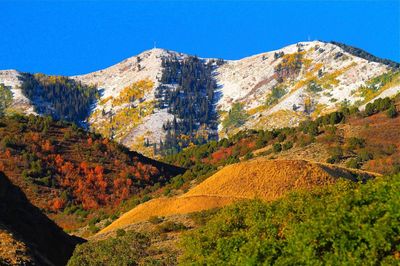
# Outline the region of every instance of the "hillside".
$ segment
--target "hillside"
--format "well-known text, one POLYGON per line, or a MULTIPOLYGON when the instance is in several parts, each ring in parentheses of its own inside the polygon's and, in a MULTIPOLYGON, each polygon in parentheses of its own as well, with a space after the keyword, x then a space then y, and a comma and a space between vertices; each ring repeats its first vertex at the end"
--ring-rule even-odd
POLYGON ((266 129, 298 125, 302 121, 319 116, 338 109, 345 105, 355 104, 360 107, 379 96, 391 96, 400 91, 400 77, 396 63, 377 58, 359 49, 341 44, 315 41, 294 44, 275 51, 268 52, 237 60, 204 59, 176 52, 159 49, 148 50, 111 67, 88 74, 69 77, 24 74, 14 70, 0 71, 0 82, 4 84, 13 95, 13 104, 7 104, 7 112, 20 111, 30 113, 50 114, 56 118, 61 118, 79 123, 87 122, 92 129, 106 137, 112 138, 132 149, 153 156, 175 153, 187 146, 199 144, 233 134, 245 128, 266 129), (54 99, 63 97, 68 100, 61 102, 54 99))
MULTIPOLYGON (((179 178, 186 183, 214 171, 219 167, 255 157, 265 157, 271 159, 304 159, 312 161, 327 162, 384 174, 389 174, 398 172, 400 168, 399 154, 400 150, 400 136, 398 132, 400 125, 400 93, 396 97, 390 98, 378 99, 370 103, 361 111, 355 107, 345 107, 337 111, 321 116, 317 119, 304 121, 297 127, 266 130, 243 130, 227 139, 222 139, 218 142, 212 141, 206 144, 188 148, 174 155, 167 156, 163 159, 169 163, 182 166, 190 169, 190 173, 186 173, 179 178)), ((179 182, 176 177, 175 183, 179 182)))
POLYGON ((88 220, 101 216, 105 218, 116 213, 122 203, 133 198, 140 199, 143 195, 155 190, 177 174, 182 173, 183 169, 150 159, 138 153, 129 151, 121 145, 92 133, 86 132, 76 126, 67 123, 54 121, 48 117, 43 118, 36 116, 15 116, 0 117, 0 171, 5 172, 12 182, 20 188, 32 203, 43 211, 65 229, 73 229, 86 224, 88 220))
POLYGON ((353 170, 325 164, 315 163, 305 161, 275 160, 266 160, 261 158, 228 166, 222 169, 212 176, 207 179, 184 194, 176 197, 155 199, 138 206, 120 217, 109 226, 102 230, 100 234, 123 227, 136 222, 146 220, 153 216, 167 216, 175 214, 183 214, 221 207, 239 200, 258 198, 267 201, 275 200, 282 197, 288 193, 295 190, 309 190, 316 187, 323 186, 335 183, 339 178, 343 178, 351 180, 363 180, 372 178, 378 174, 369 173, 358 170, 353 170))
POLYGON ((322 189, 293 193, 288 196, 277 201, 266 203, 259 201, 253 201, 241 202, 225 208, 209 218, 206 224, 183 236, 181 244, 183 251, 179 261, 181 265, 296 265, 300 264, 309 265, 365 265, 370 264, 399 265, 400 253, 398 231, 400 227, 400 220, 398 219, 400 174, 391 176, 381 177, 371 180, 366 184, 343 182, 322 189))
POLYGON ((72 253, 76 244, 84 242, 83 240, 76 237, 72 237, 67 234, 53 222, 48 218, 36 207, 32 205, 19 188, 12 184, 8 178, 0 171, 0 265, 65 265, 72 253))

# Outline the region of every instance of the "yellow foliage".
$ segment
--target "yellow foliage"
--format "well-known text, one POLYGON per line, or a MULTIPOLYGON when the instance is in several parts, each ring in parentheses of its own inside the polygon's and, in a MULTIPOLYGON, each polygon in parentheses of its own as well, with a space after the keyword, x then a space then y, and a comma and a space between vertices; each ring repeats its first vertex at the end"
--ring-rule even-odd
POLYGON ((339 84, 339 80, 337 80, 337 76, 338 77, 353 67, 357 65, 355 62, 352 62, 351 64, 341 69, 339 69, 330 73, 326 73, 318 80, 318 84, 319 84, 324 88, 329 88, 333 86, 337 86, 339 84))
POLYGON ((113 99, 112 103, 115 107, 115 105, 120 105, 126 103, 134 102, 136 100, 143 98, 145 94, 153 88, 154 84, 151 80, 147 79, 145 80, 141 80, 130 85, 130 86, 126 87, 122 90, 117 98, 113 99))
POLYGON ((298 52, 290 54, 286 54, 282 56, 282 61, 281 66, 285 68, 296 68, 299 61, 302 63, 304 62, 303 56, 305 53, 305 51, 300 51, 302 52, 298 52))
POLYGON ((263 111, 267 109, 267 106, 265 105, 261 105, 259 106, 258 106, 247 111, 247 114, 250 116, 263 111))
POLYGON ((315 119, 319 117, 321 115, 327 113, 327 109, 326 111, 327 105, 325 104, 320 104, 319 102, 315 108, 315 109, 311 115, 313 119, 315 119))
POLYGON ((392 80, 388 82, 376 90, 372 90, 367 87, 361 86, 356 93, 357 96, 360 96, 364 97, 364 101, 362 102, 367 102, 371 100, 379 95, 386 90, 395 86, 399 86, 400 84, 400 72, 398 72, 394 74, 392 80))
POLYGON ((99 103, 99 105, 104 105, 114 97, 110 96, 106 98, 101 100, 99 103))
POLYGON ((93 126, 97 132, 107 137, 113 136, 115 139, 120 140, 124 138, 130 131, 132 129, 141 123, 143 118, 151 114, 154 109, 154 101, 140 101, 152 88, 155 84, 150 80, 147 79, 136 82, 122 90, 117 98, 113 99, 109 97, 103 100, 106 102, 112 99, 112 103, 114 107, 114 112, 113 116, 101 118, 101 114, 99 110, 93 113, 90 119, 94 121, 93 126))

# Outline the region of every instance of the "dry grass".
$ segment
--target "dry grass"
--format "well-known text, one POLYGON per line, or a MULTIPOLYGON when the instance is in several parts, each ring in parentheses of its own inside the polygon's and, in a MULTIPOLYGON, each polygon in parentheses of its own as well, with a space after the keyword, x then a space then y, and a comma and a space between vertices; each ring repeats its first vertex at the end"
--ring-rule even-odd
POLYGON ((0 224, 0 265, 3 265, 3 262, 6 265, 30 265, 34 263, 34 259, 29 249, 26 244, 16 238, 13 234, 8 231, 0 224))
POLYGON ((253 160, 227 166, 188 192, 179 197, 155 199, 140 205, 123 215, 113 223, 101 231, 100 234, 114 230, 141 221, 147 220, 152 216, 165 216, 188 213, 225 206, 239 200, 246 199, 259 198, 268 201, 275 200, 294 190, 304 189, 308 190, 318 186, 322 186, 332 184, 340 177, 351 179, 356 175, 365 175, 369 177, 376 175, 360 171, 352 170, 326 164, 317 163, 301 160, 268 160, 264 158, 259 158, 253 160))

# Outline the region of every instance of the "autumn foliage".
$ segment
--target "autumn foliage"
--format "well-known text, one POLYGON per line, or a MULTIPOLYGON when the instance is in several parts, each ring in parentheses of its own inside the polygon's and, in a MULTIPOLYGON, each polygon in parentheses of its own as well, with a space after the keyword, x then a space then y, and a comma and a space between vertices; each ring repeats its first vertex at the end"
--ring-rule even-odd
POLYGON ((53 212, 57 212, 76 206, 85 210, 96 210, 100 208, 116 206, 128 198, 157 183, 165 183, 169 177, 176 174, 177 168, 157 162, 130 151, 112 141, 102 138, 98 135, 85 132, 77 127, 59 122, 55 122, 48 118, 15 116, 17 117, 5 117, 0 119, 5 126, 0 126, 0 169, 16 182, 26 188, 26 195, 41 208, 53 212), (30 189, 33 185, 36 189, 30 189))

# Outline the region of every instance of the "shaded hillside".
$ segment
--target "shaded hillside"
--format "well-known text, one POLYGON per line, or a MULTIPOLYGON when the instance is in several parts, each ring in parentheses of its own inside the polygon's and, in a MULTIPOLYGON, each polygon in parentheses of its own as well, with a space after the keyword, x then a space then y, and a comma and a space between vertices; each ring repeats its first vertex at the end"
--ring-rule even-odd
POLYGON ((308 162, 304 161, 286 161, 259 159, 249 161, 227 166, 184 194, 176 197, 155 199, 138 206, 125 214, 99 233, 103 233, 123 227, 136 222, 146 220, 153 216, 167 216, 175 214, 182 214, 196 212, 203 210, 221 207, 239 200, 257 198, 267 201, 275 200, 282 197, 291 191, 298 190, 309 190, 316 187, 323 186, 335 183, 339 178, 343 178, 355 181, 373 178, 376 174, 356 170, 352 170, 334 166, 308 162))
POLYGON ((155 161, 133 152, 114 142, 65 123, 52 121, 49 117, 43 118, 32 115, 28 117, 16 116, 0 118, 0 170, 4 171, 14 183, 22 189, 32 203, 43 210, 65 228, 73 228, 90 218, 92 213, 99 213, 112 214, 122 202, 134 196, 141 195, 153 186, 161 186, 173 176, 182 172, 183 169, 155 161))
POLYGON ((76 237, 69 236, 36 207, 32 205, 21 190, 21 189, 12 184, 10 180, 0 171, 0 260, 0 264, 23 265, 65 265, 72 253, 76 244, 84 242, 83 240, 76 237))

